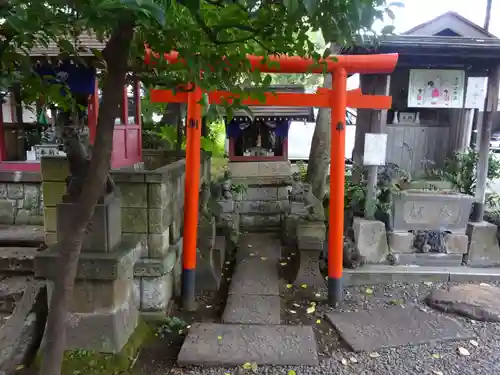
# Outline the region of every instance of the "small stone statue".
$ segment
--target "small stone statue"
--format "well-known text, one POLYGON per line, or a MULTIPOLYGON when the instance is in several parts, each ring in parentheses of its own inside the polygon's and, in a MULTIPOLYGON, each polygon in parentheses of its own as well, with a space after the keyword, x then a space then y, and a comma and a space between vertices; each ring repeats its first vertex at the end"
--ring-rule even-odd
POLYGON ((208 183, 203 183, 200 190, 200 203, 199 201, 200 208, 200 212, 201 216, 210 220, 213 216, 217 217, 222 213, 222 209, 213 196, 212 191, 208 183))
POLYGON ((304 192, 303 190, 304 197, 305 209, 308 213, 305 218, 310 221, 325 221, 325 216, 323 204, 313 193, 310 184, 304 184, 304 192))
POLYGON ((292 183, 291 190, 289 193, 289 200, 293 202, 304 202, 304 184, 301 180, 299 172, 295 172, 292 176, 292 183))
POLYGON ((355 269, 361 266, 365 263, 365 259, 361 254, 355 243, 354 238, 354 232, 352 228, 349 228, 344 236, 343 253, 343 268, 355 269))
POLYGON ((418 230, 413 232, 414 236, 413 245, 418 252, 423 253, 447 253, 447 239, 449 232, 447 231, 425 230, 418 230))

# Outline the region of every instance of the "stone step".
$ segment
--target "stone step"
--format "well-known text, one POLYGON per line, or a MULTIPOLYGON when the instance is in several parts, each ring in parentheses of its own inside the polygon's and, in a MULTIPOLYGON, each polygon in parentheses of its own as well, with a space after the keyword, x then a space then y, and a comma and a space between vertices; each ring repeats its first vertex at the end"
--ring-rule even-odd
POLYGON ((276 325, 280 324, 280 296, 241 295, 231 294, 228 297, 222 319, 222 323, 237 324, 263 324, 276 325))
POLYGON ((259 257, 250 257, 237 264, 231 282, 229 290, 229 294, 246 295, 270 295, 279 296, 279 278, 278 263, 275 261, 267 259, 264 260, 259 257))
POLYGON ((262 325, 246 325, 203 323, 197 323, 192 325, 179 353, 178 360, 178 365, 227 366, 240 366, 245 363, 254 362, 260 365, 305 365, 314 366, 318 365, 317 345, 312 327, 308 326, 262 325))
POLYGON ((0 247, 0 272, 15 273, 34 273, 34 259, 38 252, 37 248, 33 247, 0 247))
POLYGON ((242 236, 239 242, 239 248, 237 252, 237 260, 240 261, 252 257, 264 257, 270 260, 279 261, 281 258, 281 241, 277 236, 267 233, 266 234, 260 233, 250 233, 242 236))
POLYGON ((451 266, 461 266, 463 258, 463 254, 451 254, 429 253, 395 253, 399 259, 399 265, 407 265, 430 266, 442 266, 446 267, 451 266))
POLYGON ((9 314, 13 312, 16 304, 21 298, 27 285, 32 279, 28 277, 22 276, 6 277, 0 281, 0 313, 5 315, 5 313, 9 314))
POLYGON ((33 247, 37 247, 45 243, 44 226, 26 225, 0 225, 0 246, 10 246, 33 247))

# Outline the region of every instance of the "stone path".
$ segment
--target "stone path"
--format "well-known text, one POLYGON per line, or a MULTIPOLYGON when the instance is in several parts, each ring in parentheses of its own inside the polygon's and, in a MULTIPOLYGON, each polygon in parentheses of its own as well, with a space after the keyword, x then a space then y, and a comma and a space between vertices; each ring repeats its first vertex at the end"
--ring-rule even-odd
POLYGON ((237 253, 237 262, 230 286, 229 293, 222 319, 222 324, 204 323, 192 326, 179 354, 178 361, 180 365, 196 365, 225 366, 240 365, 246 362, 255 362, 259 364, 288 365, 318 365, 317 346, 312 326, 288 326, 280 325, 280 296, 279 263, 281 256, 281 242, 275 234, 245 234, 240 241, 240 247, 237 253))

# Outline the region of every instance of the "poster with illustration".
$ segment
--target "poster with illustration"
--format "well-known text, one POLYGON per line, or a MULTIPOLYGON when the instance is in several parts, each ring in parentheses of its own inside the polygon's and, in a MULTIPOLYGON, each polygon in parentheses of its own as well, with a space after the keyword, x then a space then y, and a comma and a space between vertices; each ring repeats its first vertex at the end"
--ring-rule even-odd
POLYGON ((408 108, 462 108, 464 100, 464 92, 465 72, 460 70, 452 70, 412 69, 410 72, 408 96, 408 108))

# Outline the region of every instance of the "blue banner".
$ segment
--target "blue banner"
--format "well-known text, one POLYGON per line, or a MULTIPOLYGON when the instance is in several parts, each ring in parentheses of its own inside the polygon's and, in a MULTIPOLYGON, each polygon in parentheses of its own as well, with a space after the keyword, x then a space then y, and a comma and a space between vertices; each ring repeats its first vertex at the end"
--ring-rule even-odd
POLYGON ((96 69, 90 66, 80 65, 68 62, 64 62, 61 64, 46 64, 35 67, 35 72, 50 83, 66 85, 72 94, 85 94, 90 95, 94 94, 96 78, 96 69))

